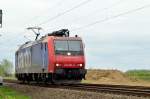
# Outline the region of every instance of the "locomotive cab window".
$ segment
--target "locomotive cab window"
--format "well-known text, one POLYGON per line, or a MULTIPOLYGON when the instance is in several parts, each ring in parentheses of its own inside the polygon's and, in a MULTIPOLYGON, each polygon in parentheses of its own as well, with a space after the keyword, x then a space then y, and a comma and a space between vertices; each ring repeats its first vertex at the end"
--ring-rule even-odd
POLYGON ((72 54, 70 55, 82 55, 83 54, 82 41, 78 40, 56 40, 54 41, 55 47, 55 54, 58 55, 67 55, 68 52, 72 54))

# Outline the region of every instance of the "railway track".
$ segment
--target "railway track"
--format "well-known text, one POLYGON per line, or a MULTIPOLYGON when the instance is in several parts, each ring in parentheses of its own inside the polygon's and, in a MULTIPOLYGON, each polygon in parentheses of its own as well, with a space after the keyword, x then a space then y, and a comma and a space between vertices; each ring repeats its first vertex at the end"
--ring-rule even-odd
MULTIPOLYGON (((150 88, 146 87, 139 86, 135 86, 119 85, 114 85, 98 84, 81 84, 77 85, 70 85, 72 89, 73 88, 76 89, 85 90, 99 92, 109 93, 118 94, 122 94, 135 96, 139 96, 150 97, 150 88)), ((67 85, 66 85, 67 87, 69 86, 67 85)), ((65 86, 64 84, 63 86, 65 86)))
MULTIPOLYGON (((32 83, 28 84, 25 84, 26 85, 37 86, 41 87, 54 88, 68 89, 75 90, 81 90, 85 91, 86 89, 86 91, 97 92, 105 93, 118 94, 129 95, 133 96, 146 97, 150 97, 150 87, 139 86, 135 86, 121 85, 116 85, 100 84, 64 84, 66 83, 62 84, 56 84, 58 85, 54 84, 56 85, 52 84, 41 84, 32 83)), ((4 80, 4 82, 11 83, 23 84, 24 83, 21 83, 15 80, 4 80)))

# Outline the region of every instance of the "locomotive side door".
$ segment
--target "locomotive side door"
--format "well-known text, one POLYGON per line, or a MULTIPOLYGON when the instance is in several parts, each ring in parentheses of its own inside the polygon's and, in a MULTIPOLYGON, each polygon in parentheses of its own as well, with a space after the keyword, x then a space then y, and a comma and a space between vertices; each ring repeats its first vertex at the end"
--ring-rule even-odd
POLYGON ((44 73, 45 69, 47 72, 48 68, 47 69, 48 66, 48 56, 47 43, 42 43, 42 69, 44 73))

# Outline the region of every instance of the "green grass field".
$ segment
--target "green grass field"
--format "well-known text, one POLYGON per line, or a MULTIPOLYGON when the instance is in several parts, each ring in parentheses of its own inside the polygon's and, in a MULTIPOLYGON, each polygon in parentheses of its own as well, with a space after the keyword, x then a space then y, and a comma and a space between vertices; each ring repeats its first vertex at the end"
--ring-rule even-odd
POLYGON ((129 77, 137 79, 145 80, 146 81, 150 81, 150 70, 129 70, 131 71, 127 71, 126 73, 129 77))
POLYGON ((0 86, 0 99, 32 99, 28 96, 26 96, 18 92, 14 91, 14 90, 4 86, 0 86))

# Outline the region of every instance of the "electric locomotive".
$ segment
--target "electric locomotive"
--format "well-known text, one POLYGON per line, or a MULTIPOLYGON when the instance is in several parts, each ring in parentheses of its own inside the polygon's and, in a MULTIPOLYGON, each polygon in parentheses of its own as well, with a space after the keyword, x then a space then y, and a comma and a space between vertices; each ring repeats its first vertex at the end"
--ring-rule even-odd
POLYGON ((38 40, 27 42, 25 44, 21 45, 19 49, 16 51, 15 56, 15 67, 16 77, 18 80, 25 81, 35 81, 40 82, 38 81, 51 82, 60 81, 64 80, 71 81, 71 80, 75 81, 79 81, 86 78, 85 77, 86 72, 85 65, 84 46, 84 45, 81 38, 76 35, 75 37, 70 37, 69 34, 69 30, 67 29, 63 29, 61 30, 52 32, 42 37, 38 40))

